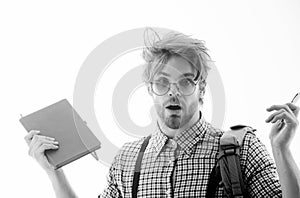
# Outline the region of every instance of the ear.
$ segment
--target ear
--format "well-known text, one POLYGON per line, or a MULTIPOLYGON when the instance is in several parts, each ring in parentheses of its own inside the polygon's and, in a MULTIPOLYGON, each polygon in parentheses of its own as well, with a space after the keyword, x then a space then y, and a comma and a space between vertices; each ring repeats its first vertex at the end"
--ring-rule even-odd
POLYGON ((203 100, 205 92, 205 90, 206 82, 203 82, 197 86, 199 86, 199 100, 201 104, 203 104, 203 100))
POLYGON ((202 90, 199 91, 199 95, 202 99, 204 95, 204 91, 202 90))
POLYGON ((147 84, 147 89, 150 96, 154 96, 153 95, 150 84, 151 83, 147 84))

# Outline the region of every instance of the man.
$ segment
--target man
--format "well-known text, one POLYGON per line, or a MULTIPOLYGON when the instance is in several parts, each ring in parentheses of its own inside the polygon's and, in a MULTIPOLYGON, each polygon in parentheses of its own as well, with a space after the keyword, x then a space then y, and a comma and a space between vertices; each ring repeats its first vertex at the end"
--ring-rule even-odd
MULTIPOLYGON (((143 56, 146 62, 144 77, 149 93, 153 99, 158 118, 156 130, 153 132, 141 159, 140 175, 136 178, 134 174, 136 170, 136 164, 141 147, 146 138, 141 139, 134 142, 125 144, 115 158, 111 166, 108 177, 108 185, 101 197, 133 197, 135 192, 138 197, 205 197, 209 176, 216 163, 219 143, 223 131, 215 128, 205 121, 200 108, 203 103, 202 99, 205 91, 206 79, 211 60, 202 41, 194 39, 182 34, 173 32, 166 35, 161 39, 144 49, 143 56)), ((241 166, 244 180, 247 186, 247 192, 250 197, 300 197, 300 173, 290 152, 289 145, 298 125, 297 115, 299 111, 299 107, 290 103, 283 105, 274 105, 266 110, 273 112, 265 121, 275 123, 271 129, 270 138, 274 157, 277 167, 277 171, 274 163, 267 152, 265 147, 251 131, 246 134, 241 151, 241 166)), ((31 131, 25 138, 29 146, 29 152, 47 172, 52 183, 57 197, 76 197, 62 170, 54 170, 45 158, 44 151, 48 149, 58 149, 58 143, 53 139, 39 135, 37 131, 31 131)), ((223 197, 223 188, 219 185, 215 197, 223 197)))

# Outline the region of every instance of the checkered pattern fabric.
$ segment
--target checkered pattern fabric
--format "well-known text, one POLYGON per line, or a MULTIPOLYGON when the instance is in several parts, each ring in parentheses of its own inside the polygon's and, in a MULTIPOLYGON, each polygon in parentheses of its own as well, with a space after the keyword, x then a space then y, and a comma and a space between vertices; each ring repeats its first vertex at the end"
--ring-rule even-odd
MULTIPOLYGON (((137 197, 147 198, 166 197, 205 197, 210 173, 217 162, 218 149, 220 138, 224 132, 213 127, 201 117, 198 122, 172 140, 162 133, 159 127, 153 134, 145 151, 141 166, 141 171, 137 197)), ((265 147, 258 139, 253 132, 247 132, 241 151, 241 166, 248 193, 252 197, 273 197, 271 198, 281 197, 281 190, 275 166, 265 147)), ((127 198, 131 197, 134 171, 136 160, 144 138, 131 143, 126 143, 120 150, 111 166, 108 177, 108 185, 100 197, 110 198, 111 197, 122 197, 127 198)), ((225 197, 222 186, 219 186, 215 197, 225 197)))

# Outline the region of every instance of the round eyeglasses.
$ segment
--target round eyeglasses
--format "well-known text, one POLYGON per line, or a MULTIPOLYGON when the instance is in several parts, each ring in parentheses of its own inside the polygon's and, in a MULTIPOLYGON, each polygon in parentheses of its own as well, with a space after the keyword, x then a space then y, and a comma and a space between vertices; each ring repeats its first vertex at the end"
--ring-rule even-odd
POLYGON ((178 91, 183 95, 188 96, 194 93, 196 86, 199 81, 196 82, 189 78, 185 78, 181 79, 175 83, 170 83, 168 79, 164 77, 162 77, 158 79, 153 81, 154 82, 150 82, 153 93, 159 96, 166 95, 164 94, 168 93, 171 87, 171 84, 175 84, 177 88, 178 91))

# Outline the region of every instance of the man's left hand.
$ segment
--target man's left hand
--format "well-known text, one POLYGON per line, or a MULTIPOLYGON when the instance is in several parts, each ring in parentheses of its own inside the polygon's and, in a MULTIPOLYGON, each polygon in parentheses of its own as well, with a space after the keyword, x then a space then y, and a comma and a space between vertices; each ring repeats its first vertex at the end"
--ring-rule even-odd
POLYGON ((267 123, 274 123, 271 129, 271 131, 269 137, 271 141, 271 145, 274 147, 277 147, 281 149, 285 148, 289 148, 290 143, 292 140, 295 134, 297 128, 299 124, 297 117, 299 113, 300 108, 294 104, 292 103, 288 103, 284 105, 273 105, 266 110, 269 112, 273 112, 266 120, 267 123))

